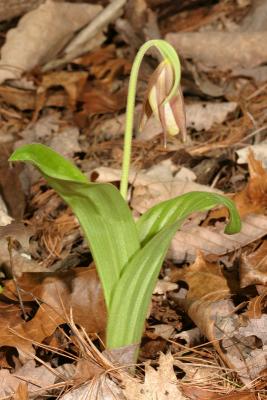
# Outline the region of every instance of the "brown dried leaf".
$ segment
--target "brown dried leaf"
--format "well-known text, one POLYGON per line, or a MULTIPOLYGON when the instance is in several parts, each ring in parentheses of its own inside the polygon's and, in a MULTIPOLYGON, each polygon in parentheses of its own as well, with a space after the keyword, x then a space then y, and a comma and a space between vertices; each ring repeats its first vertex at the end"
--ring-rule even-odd
MULTIPOLYGON (((33 394, 37 389, 44 388, 48 387, 54 383, 56 378, 56 372, 54 373, 52 369, 47 367, 43 365, 36 367, 34 360, 28 360, 23 366, 18 369, 13 373, 5 369, 0 370, 0 394, 1 398, 8 398, 4 396, 13 395, 12 400, 28 400, 29 397, 28 394, 33 394)), ((30 398, 36 398, 36 393, 35 396, 30 398)))
POLYGON ((60 400, 82 400, 86 399, 105 400, 126 400, 119 386, 112 380, 111 380, 107 374, 102 374, 99 378, 91 380, 92 381, 70 391, 62 396, 60 400))
MULTIPOLYGON (((0 194, 0 226, 5 226, 11 223, 12 221, 12 219, 9 214, 8 216, 6 204, 4 202, 0 194)), ((1 252, 1 246, 0 248, 0 254, 1 252)))
POLYGON ((8 79, 19 79, 23 72, 33 69, 35 66, 40 65, 54 58, 64 47, 73 35, 78 30, 88 23, 102 10, 102 6, 90 4, 76 4, 65 2, 55 2, 48 0, 36 9, 28 13, 21 18, 17 27, 8 31, 6 42, 2 48, 1 52, 0 71, 0 81, 1 83, 8 79))
MULTIPOLYGON (((257 67, 251 68, 238 68, 233 70, 231 76, 234 77, 242 77, 250 79, 252 79, 255 83, 260 84, 266 82, 267 78, 267 67, 266 65, 262 65, 257 67)), ((242 154, 242 149, 240 149, 242 154)))
MULTIPOLYGON (((250 391, 243 392, 242 390, 242 392, 230 393, 232 394, 224 395, 222 396, 223 400, 257 400, 257 395, 254 393, 250 391)), ((212 400, 219 400, 217 395, 214 395, 212 400)))
POLYGON ((104 88, 98 87, 100 88, 92 88, 87 86, 79 100, 83 102, 83 111, 86 115, 91 114, 113 113, 118 111, 125 107, 126 101, 126 95, 125 91, 120 91, 116 93, 111 93, 107 92, 104 88))
MULTIPOLYGON (((36 274, 32 273, 25 274, 18 282, 19 286, 27 292, 32 294, 42 301, 50 307, 57 311, 59 315, 67 321, 70 314, 70 310, 72 310, 74 322, 82 326, 89 333, 96 333, 103 332, 105 327, 106 317, 105 305, 100 282, 95 268, 75 268, 74 270, 55 272, 57 273, 40 273, 36 274)), ((32 296, 27 294, 28 300, 32 296)))
POLYGON ((267 208, 267 172, 264 168, 262 162, 255 159, 253 151, 249 148, 248 155, 248 164, 250 176, 249 180, 244 190, 234 195, 233 199, 235 202, 239 212, 242 217, 251 213, 255 213, 264 214, 267 208))
POLYGON ((19 383, 18 387, 14 395, 13 400, 28 400, 29 398, 29 396, 27 384, 26 382, 23 382, 19 383))
POLYGON ((209 130, 213 125, 222 123, 226 120, 228 115, 236 110, 237 106, 237 102, 196 102, 192 104, 189 104, 186 108, 187 126, 194 129, 198 131, 205 130, 209 130))
POLYGON ((247 316, 252 319, 256 318, 260 318, 265 307, 267 299, 267 291, 266 286, 263 290, 263 293, 262 293, 251 300, 250 301, 248 305, 248 309, 246 313, 247 316))
MULTIPOLYGON (((120 114, 115 118, 113 117, 106 120, 101 120, 101 123, 97 123, 96 125, 92 127, 92 134, 96 135, 99 139, 106 139, 122 137, 120 136, 123 135, 125 127, 125 121, 126 117, 125 114, 120 114)), ((139 117, 142 110, 142 106, 138 105, 135 109, 134 128, 137 132, 138 126, 138 117, 139 117)), ((163 132, 162 131, 161 129, 159 133, 163 132)))
POLYGON ((185 399, 178 387, 177 379, 173 369, 174 361, 172 354, 163 355, 162 353, 159 360, 159 366, 157 370, 148 365, 145 366, 145 379, 144 383, 140 383, 135 379, 127 377, 124 378, 122 383, 125 388, 123 392, 127 400, 148 400, 154 398, 161 400, 181 400, 185 399))
POLYGON ((245 287, 251 285, 258 284, 267 285, 267 241, 263 241, 260 247, 254 252, 248 255, 244 253, 241 257, 240 269, 239 273, 240 277, 240 283, 241 287, 245 287))
POLYGON ((183 341, 187 347, 192 347, 197 345, 201 343, 201 340, 202 336, 200 331, 198 327, 196 327, 191 329, 183 331, 175 335, 175 340, 179 339, 183 341))
POLYGON ((105 65, 108 61, 116 58, 116 49, 114 44, 110 44, 110 45, 96 49, 79 57, 74 60, 73 61, 74 64, 85 66, 96 66, 105 65))
POLYGON ((13 221, 9 224, 4 226, 0 226, 0 242, 2 251, 0 253, 0 260, 6 264, 6 272, 7 276, 12 276, 15 281, 15 277, 19 277, 24 272, 33 271, 37 272, 38 270, 36 262, 29 259, 23 254, 22 250, 29 252, 30 243, 30 238, 35 233, 35 229, 31 226, 26 226, 22 223, 13 221), (15 241, 19 242, 22 248, 17 251, 14 245, 15 241))
POLYGON ((91 360, 85 359, 86 358, 83 358, 79 359, 76 365, 75 373, 72 379, 76 381, 74 382, 79 385, 101 375, 105 370, 100 366, 96 363, 91 360))
POLYGON ((196 386, 192 383, 188 384, 182 385, 183 391, 187 398, 191 400, 218 400, 221 398, 219 397, 209 390, 201 387, 202 386, 196 386))
POLYGON ((233 278, 229 275, 228 282, 217 265, 206 262, 202 255, 199 255, 195 263, 185 270, 183 278, 181 270, 180 278, 186 281, 189 286, 189 290, 185 299, 176 298, 177 303, 185 308, 189 316, 193 320, 200 330, 213 344, 217 351, 228 366, 236 371, 243 382, 248 384, 254 379, 259 377, 266 367, 266 351, 265 347, 267 323, 265 314, 260 318, 249 321, 245 328, 242 320, 235 312, 235 308, 232 302, 228 297, 230 296, 230 283, 232 292, 238 284, 233 281, 233 278), (255 340, 255 336, 259 337, 261 344, 255 340))
MULTIPOLYGON (((11 329, 16 329, 17 327, 24 326, 25 322, 23 321, 21 316, 22 312, 17 304, 7 304, 1 301, 0 304, 0 346, 9 346, 16 347, 24 353, 28 353, 33 352, 32 344, 29 340, 25 340, 12 334, 11 329)), ((25 305, 25 310, 26 312, 30 311, 29 307, 25 305)))
MULTIPOLYGON (((254 154, 250 147, 247 154, 249 171, 250 176, 248 182, 243 190, 239 192, 232 196, 232 199, 235 203, 237 207, 239 213, 242 218, 248 215, 253 213, 260 214, 264 214, 267 209, 267 171, 265 170, 261 161, 255 159, 254 154)), ((209 219, 226 217, 227 212, 223 207, 222 209, 213 211, 210 214, 209 219)))
MULTIPOLYGON (((237 250, 246 245, 266 235, 267 231, 267 216, 253 214, 245 217, 242 221, 242 229, 238 234, 230 235, 224 234, 224 224, 218 224, 214 227, 197 226, 189 223, 184 225, 176 234, 172 242, 168 255, 169 257, 178 262, 186 260, 193 261, 196 256, 197 250, 201 250, 205 254, 211 254, 222 255, 237 250)), ((219 218, 220 209, 218 213, 211 211, 210 216, 215 214, 215 218, 219 218)))
POLYGON ((113 58, 115 59, 108 60, 103 64, 104 63, 99 64, 99 62, 91 67, 91 71, 90 72, 95 75, 96 79, 101 80, 101 83, 107 85, 112 84, 115 79, 122 74, 127 76, 130 72, 131 68, 131 64, 128 60, 121 58, 113 58))
MULTIPOLYGON (((251 149, 253 153, 256 160, 262 162, 265 169, 267 169, 267 140, 246 147, 244 147, 236 151, 236 153, 238 156, 237 164, 243 164, 248 163, 248 158, 249 152, 251 149)), ((265 80, 267 81, 267 75, 265 80)), ((267 65, 266 68, 267 70, 267 65)))
POLYGON ((9 396, 13 395, 16 391, 18 386, 21 382, 13 375, 12 375, 10 371, 6 369, 1 369, 0 372, 0 394, 1 398, 10 398, 6 396, 9 396))
POLYGON ((147 332, 147 336, 153 340, 159 337, 164 338, 162 339, 169 340, 171 336, 172 337, 175 331, 175 329, 173 326, 166 324, 159 324, 155 325, 151 325, 150 324, 149 329, 154 330, 150 333, 151 332, 147 332))
MULTIPOLYGON (((186 112, 186 128, 192 128, 198 131, 201 130, 208 130, 213 126, 220 123, 224 122, 229 114, 233 112, 237 107, 237 103, 233 102, 208 102, 195 102, 191 104, 186 104, 185 112, 186 112)), ((138 139, 143 140, 149 140, 158 135, 162 132, 162 127, 159 121, 153 116, 146 122, 146 123, 141 132, 137 135, 138 139)))
POLYGON ((25 206, 25 198, 19 177, 19 174, 21 170, 21 166, 15 166, 14 168, 10 168, 10 165, 7 160, 10 154, 8 150, 2 145, 0 153, 0 189, 1 193, 9 211, 10 215, 14 218, 19 219, 23 217, 25 206))
POLYGON ((267 209, 267 172, 263 167, 261 162, 255 159, 252 151, 250 150, 248 157, 250 176, 248 183, 243 190, 232 197, 242 218, 242 228, 240 233, 229 236, 223 233, 223 227, 218 224, 215 228, 207 227, 209 221, 227 217, 227 210, 223 208, 211 211, 208 218, 204 222, 201 227, 186 225, 176 235, 173 242, 170 253, 172 258, 177 261, 185 259, 193 260, 196 253, 196 249, 200 249, 206 253, 211 253, 221 255, 240 248, 264 236, 267 231, 267 218, 264 214, 267 209))
POLYGON ((43 75, 41 82, 37 90, 36 104, 35 111, 34 119, 36 120, 40 111, 41 111, 47 101, 48 94, 47 93, 50 88, 55 87, 63 87, 66 92, 68 96, 68 103, 69 109, 73 111, 75 108, 78 98, 82 91, 88 77, 88 73, 83 71, 70 72, 68 71, 57 71, 47 74, 43 75))
MULTIPOLYGON (((227 280, 222 271, 222 267, 215 263, 207 262, 201 252, 198 252, 195 262, 188 267, 176 272, 181 276, 178 278, 184 280, 188 284, 189 288, 185 301, 186 308, 190 307, 190 305, 197 301, 205 300, 214 301, 227 298, 230 293, 230 289, 228 285, 227 280)), ((178 275, 172 279, 177 280, 178 275)), ((196 314, 194 320, 198 319, 196 314)))
MULTIPOLYGON (((99 333, 103 332, 105 328, 106 314, 104 301, 100 284, 95 269, 77 268, 71 271, 56 273, 25 273, 18 281, 18 285, 22 289, 21 294, 23 302, 32 301, 36 298, 42 303, 37 312, 31 320, 26 322, 20 319, 18 315, 16 319, 11 318, 9 323, 6 322, 7 313, 3 309, 3 317, 1 320, 5 321, 5 325, 0 331, 0 345, 7 345, 19 348, 25 350, 25 346, 28 353, 32 341, 41 342, 47 337, 52 335, 58 325, 69 321, 70 310, 72 310, 74 322, 81 326, 83 326, 88 333, 99 333), (14 333, 9 332, 11 327, 14 333)), ((3 294, 8 298, 16 300, 16 294, 13 281, 7 281, 3 294)))
MULTIPOLYGON (((43 117, 41 117, 38 121, 27 126, 19 135, 23 138, 16 142, 16 147, 31 143, 42 143, 51 147, 65 157, 71 158, 75 152, 82 151, 78 140, 79 136, 79 130, 76 126, 72 126, 63 121, 58 113, 53 113, 43 117)), ((24 168, 24 179, 28 179, 27 184, 36 182, 40 175, 36 170, 28 166, 24 168)))
POLYGON ((206 385, 208 381, 211 388, 215 382, 218 381, 218 377, 220 376, 220 371, 223 375, 224 372, 219 370, 212 365, 209 365, 201 360, 198 361, 197 365, 194 365, 194 363, 184 362, 177 359, 175 361, 175 365, 185 372, 185 377, 183 377, 183 381, 191 382, 194 385, 206 385))
MULTIPOLYGON (((46 269, 36 261, 25 256, 25 254, 21 253, 13 248, 12 254, 13 264, 13 272, 16 277, 20 277, 22 273, 27 272, 42 272, 46 271, 46 269)), ((0 243, 0 262, 3 266, 7 266, 7 269, 10 273, 10 256, 6 240, 2 240, 0 243)))
POLYGON ((258 318, 250 318, 246 326, 242 326, 239 328, 239 332, 242 336, 247 337, 252 336, 256 336, 261 339, 263 345, 267 345, 267 334, 266 336, 267 330, 267 315, 265 314, 258 318))
POLYGON ((178 287, 179 286, 175 283, 171 282, 161 279, 160 278, 157 282, 155 287, 153 291, 153 294, 166 295, 167 292, 169 291, 176 290, 178 287))
MULTIPOLYGON (((81 65, 90 66, 90 75, 94 75, 96 81, 93 85, 100 86, 100 90, 105 91, 104 97, 106 96, 107 86, 109 92, 115 89, 111 86, 114 85, 114 81, 118 76, 125 75, 129 75, 131 67, 131 63, 127 60, 123 58, 118 58, 114 44, 102 48, 96 49, 96 50, 86 54, 83 56, 73 61, 75 64, 81 65)), ((90 100, 90 91, 95 89, 88 85, 88 89, 89 93, 86 97, 86 94, 84 98, 85 103, 90 100)), ((126 93, 122 95, 126 98, 126 93)), ((82 96, 80 101, 83 101, 82 96)))
POLYGON ((48 366, 44 365, 36 366, 36 360, 29 360, 20 368, 16 371, 15 376, 20 383, 22 380, 28 382, 28 389, 30 393, 34 393, 37 388, 44 388, 48 387, 54 383, 57 377, 57 372, 48 366))
MULTIPOLYGON (((1 100, 9 105, 15 106, 18 109, 22 111, 28 110, 32 110, 36 109, 36 90, 31 90, 19 89, 11 87, 6 86, 2 86, 0 89, 0 96, 1 100)), ((67 96, 62 89, 57 91, 49 92, 46 97, 43 106, 50 107, 68 107, 68 101, 67 96)))
MULTIPOLYGON (((249 386, 251 385, 254 379, 259 378, 261 373, 266 369, 266 347, 256 338, 257 334, 251 336, 245 337, 240 330, 242 326, 242 322, 235 313, 235 309, 233 303, 229 300, 212 301, 201 299, 191 304, 188 310, 188 315, 195 321, 202 332, 211 342, 226 364, 237 373, 242 382, 249 386)), ((264 322, 265 329, 266 322, 264 322)))
POLYGON ((257 400, 257 395, 254 393, 250 391, 234 391, 233 393, 220 395, 220 394, 212 392, 210 389, 206 389, 196 386, 189 384, 191 385, 183 385, 183 390, 187 397, 191 400, 221 400, 219 399, 226 400, 257 400))
POLYGON ((214 31, 210 32, 169 33, 165 37, 166 40, 175 47, 181 56, 192 59, 195 61, 201 62, 209 66, 215 66, 222 70, 227 70, 239 67, 253 67, 261 64, 265 62, 267 57, 267 49, 266 45, 267 35, 267 31, 255 32, 225 32, 214 31))
POLYGON ((13 240, 17 240, 25 250, 29 250, 29 243, 31 236, 33 236, 35 232, 35 229, 31 226, 25 226, 23 223, 19 222, 12 221, 9 225, 3 226, 0 227, 0 240, 4 239, 8 240, 9 238, 13 240))
POLYGON ((0 21, 8 21, 15 18, 16 17, 18 17, 35 8, 43 2, 45 0, 22 0, 18 2, 16 1, 15 1, 11 3, 9 1, 8 3, 4 1, 0 3, 0 21))
POLYGON ((24 90, 11 87, 7 86, 1 86, 0 89, 0 95, 1 101, 2 101, 10 105, 14 106, 19 110, 31 110, 35 108, 35 91, 33 90, 24 90))

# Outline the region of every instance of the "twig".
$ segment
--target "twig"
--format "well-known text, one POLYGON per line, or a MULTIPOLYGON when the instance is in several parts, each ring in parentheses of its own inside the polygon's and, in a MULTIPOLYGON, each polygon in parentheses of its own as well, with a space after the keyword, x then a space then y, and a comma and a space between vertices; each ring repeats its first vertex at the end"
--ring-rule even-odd
POLYGON ((265 125, 255 130, 248 135, 243 138, 242 138, 241 142, 237 143, 234 144, 234 146, 240 145, 240 143, 245 146, 246 145, 248 144, 243 144, 244 141, 254 136, 267 129, 267 125, 265 125))
POLYGON ((111 22, 121 14, 121 9, 125 4, 127 0, 113 0, 100 14, 96 16, 97 17, 79 33, 70 43, 65 50, 65 54, 76 52, 79 47, 83 46, 86 42, 94 37, 98 33, 108 24, 111 22))
POLYGON ((126 4, 126 0, 113 0, 103 11, 96 16, 94 20, 87 25, 69 44, 64 51, 65 55, 64 57, 58 60, 54 60, 46 64, 42 69, 43 72, 50 70, 54 68, 62 65, 85 53, 91 49, 91 45, 90 41, 98 34, 102 32, 103 28, 120 16, 122 11, 123 6, 126 4))
POLYGON ((0 114, 6 116, 10 118, 21 119, 23 118, 20 114, 14 111, 15 110, 11 111, 7 110, 1 107, 0 108, 0 114))
POLYGON ((249 96, 245 99, 248 101, 252 99, 258 95, 262 92, 267 88, 267 83, 264 84, 264 85, 259 88, 249 96))

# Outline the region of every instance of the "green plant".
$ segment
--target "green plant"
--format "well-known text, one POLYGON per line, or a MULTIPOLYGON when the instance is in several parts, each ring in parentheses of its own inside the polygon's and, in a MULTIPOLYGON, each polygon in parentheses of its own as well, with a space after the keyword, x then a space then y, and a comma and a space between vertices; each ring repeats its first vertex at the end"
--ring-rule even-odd
MULTIPOLYGON (((106 342, 107 347, 112 349, 134 344, 139 345, 143 331, 147 310, 158 275, 171 240, 187 216, 192 212, 208 210, 219 205, 227 206, 229 213, 229 221, 225 231, 230 234, 240 231, 240 219, 233 202, 227 198, 214 193, 192 192, 160 203, 150 209, 135 222, 126 201, 133 121, 133 111, 138 71, 145 52, 152 46, 158 48, 163 58, 163 64, 159 66, 161 70, 167 66, 171 88, 165 96, 164 101, 158 105, 150 98, 151 112, 159 107, 158 117, 168 102, 173 106, 173 99, 177 98, 179 107, 181 104, 181 95, 178 91, 180 80, 180 66, 178 57, 174 49, 167 42, 154 40, 144 44, 137 55, 131 75, 127 107, 127 117, 121 193, 111 184, 89 182, 84 174, 71 163, 49 148, 40 144, 27 145, 16 150, 10 157, 10 161, 21 161, 28 162, 36 166, 46 179, 48 183, 65 201, 72 209, 79 220, 90 247, 102 285, 108 314, 106 342)), ((166 131, 172 134, 179 131, 179 118, 172 118, 171 123, 165 120, 166 131)))

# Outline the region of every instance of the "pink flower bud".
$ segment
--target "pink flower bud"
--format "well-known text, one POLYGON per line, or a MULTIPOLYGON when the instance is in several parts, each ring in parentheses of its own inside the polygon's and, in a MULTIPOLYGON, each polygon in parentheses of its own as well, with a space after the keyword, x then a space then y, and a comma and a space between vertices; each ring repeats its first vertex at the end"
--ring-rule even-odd
POLYGON ((159 65, 152 75, 149 81, 147 93, 144 103, 142 117, 140 125, 140 129, 142 129, 151 115, 153 114, 161 123, 166 141, 166 135, 174 136, 180 133, 184 142, 187 137, 186 130, 186 124, 184 102, 182 92, 180 86, 175 94, 168 100, 169 93, 170 94, 174 84, 174 71, 172 65, 168 60, 164 60, 159 65))

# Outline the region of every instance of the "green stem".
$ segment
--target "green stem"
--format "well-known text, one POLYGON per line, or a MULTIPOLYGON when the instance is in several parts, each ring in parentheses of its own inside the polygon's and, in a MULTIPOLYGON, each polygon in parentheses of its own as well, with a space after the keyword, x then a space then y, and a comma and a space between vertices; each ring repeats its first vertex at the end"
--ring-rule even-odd
POLYGON ((124 139, 124 146, 123 157, 122 172, 120 190, 121 194, 125 200, 127 200, 128 182, 130 165, 132 144, 133 126, 134 118, 135 102, 137 83, 138 75, 141 63, 145 54, 150 47, 155 46, 160 52, 163 58, 165 57, 165 51, 160 48, 164 41, 160 40, 150 40, 142 45, 137 54, 134 61, 131 72, 130 77, 128 92, 126 111, 126 121, 124 139))

